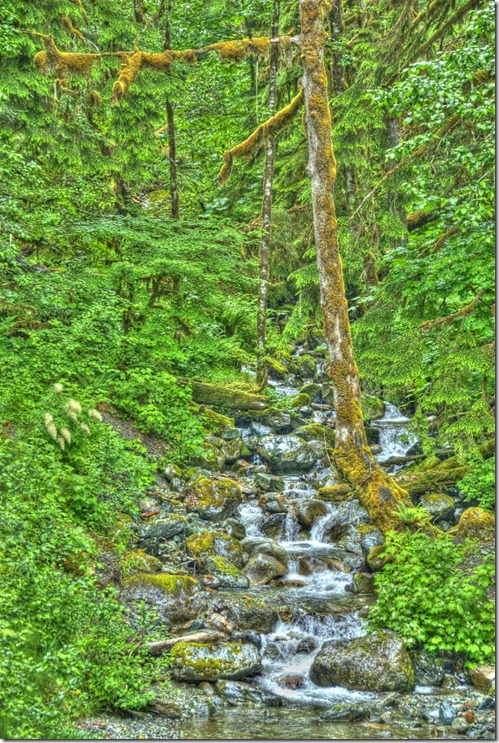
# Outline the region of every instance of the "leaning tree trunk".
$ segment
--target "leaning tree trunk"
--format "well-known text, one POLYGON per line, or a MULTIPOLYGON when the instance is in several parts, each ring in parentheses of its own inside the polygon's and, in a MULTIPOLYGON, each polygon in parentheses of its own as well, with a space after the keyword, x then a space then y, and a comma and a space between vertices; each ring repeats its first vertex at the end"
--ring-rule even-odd
POLYGON ((309 154, 308 168, 311 184, 314 228, 324 330, 330 358, 327 370, 333 385, 336 417, 336 436, 334 460, 340 472, 353 486, 357 495, 375 523, 384 532, 402 525, 397 506, 411 507, 412 503, 408 494, 385 474, 372 455, 366 439, 361 404, 361 394, 359 376, 354 357, 339 247, 334 195, 336 167, 331 138, 332 126, 327 94, 327 80, 324 58, 323 2, 319 0, 300 0, 301 32, 301 55, 304 72, 303 81, 309 154))
MULTIPOLYGON (((170 100, 167 98, 166 105, 168 134, 169 156, 170 191, 171 203, 171 214, 173 218, 179 219, 179 199, 177 179, 176 156, 176 135, 175 128, 174 107, 170 100)), ((165 39, 164 50, 171 50, 171 1, 168 0, 166 8, 165 39)))
MULTIPOLYGON (((262 388, 267 384, 268 370, 265 361, 266 321, 269 271, 269 258, 271 233, 272 195, 276 142, 274 132, 268 132, 266 140, 266 153, 264 175, 262 212, 262 235, 260 251, 259 280, 259 292, 257 312, 257 382, 262 388)), ((270 53, 270 70, 268 108, 270 117, 274 115, 276 106, 277 80, 279 49, 277 44, 273 44, 270 53)), ((279 36, 280 0, 274 0, 274 5, 272 29, 272 37, 275 38, 279 36)))

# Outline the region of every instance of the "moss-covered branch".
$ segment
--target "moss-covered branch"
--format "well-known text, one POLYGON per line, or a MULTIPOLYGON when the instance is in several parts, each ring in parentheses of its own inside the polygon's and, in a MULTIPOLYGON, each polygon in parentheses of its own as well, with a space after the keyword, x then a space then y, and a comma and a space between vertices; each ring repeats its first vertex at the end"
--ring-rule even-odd
POLYGON ((447 316, 442 317, 422 323, 419 327, 420 330, 428 331, 433 329, 438 326, 451 324, 453 322, 457 319, 471 313, 475 308, 476 304, 483 295, 485 291, 480 291, 470 303, 459 310, 447 316))
POLYGON ((269 134, 276 134, 288 125, 293 119, 303 102, 303 89, 290 101, 290 103, 266 121, 258 126, 256 130, 244 141, 224 153, 224 164, 218 174, 218 181, 220 185, 224 184, 230 176, 234 158, 253 158, 263 146, 269 134))

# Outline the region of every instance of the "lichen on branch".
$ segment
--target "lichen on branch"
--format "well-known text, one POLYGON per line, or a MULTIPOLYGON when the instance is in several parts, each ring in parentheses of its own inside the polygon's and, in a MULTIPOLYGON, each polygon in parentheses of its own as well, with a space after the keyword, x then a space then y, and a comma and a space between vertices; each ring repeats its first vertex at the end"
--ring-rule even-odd
POLYGON ((223 154, 224 163, 218 174, 218 185, 222 185, 229 179, 231 172, 234 158, 238 158, 245 157, 249 159, 254 157, 263 146, 269 134, 275 134, 287 126, 293 119, 303 102, 303 89, 295 96, 289 104, 267 120, 258 126, 256 130, 245 140, 223 154))

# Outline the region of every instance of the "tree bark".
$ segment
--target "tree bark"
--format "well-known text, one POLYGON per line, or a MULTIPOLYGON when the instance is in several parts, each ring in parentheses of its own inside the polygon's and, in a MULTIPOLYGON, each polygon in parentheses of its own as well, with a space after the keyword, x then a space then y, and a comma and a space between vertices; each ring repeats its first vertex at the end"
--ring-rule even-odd
POLYGON ((311 183, 314 228, 324 329, 329 355, 327 371, 333 385, 336 420, 335 464, 345 479, 353 485, 354 490, 376 524, 384 532, 402 525, 397 509, 399 505, 410 507, 412 503, 407 492, 394 483, 379 466, 371 453, 366 439, 361 406, 360 380, 354 357, 339 247, 334 195, 336 167, 331 137, 332 124, 327 95, 327 80, 324 57, 323 3, 319 0, 300 0, 301 34, 301 55, 304 73, 303 82, 305 98, 306 124, 309 153, 308 171, 311 183))
MULTIPOLYGON (((166 105, 168 133, 169 155, 170 191, 171 203, 171 216, 177 220, 179 217, 179 199, 177 179, 176 156, 176 134, 175 129, 174 106, 167 97, 166 105)), ((171 50, 171 0, 168 0, 166 7, 165 38, 164 50, 171 50)))
MULTIPOLYGON (((260 251, 259 280, 259 292, 257 312, 257 383, 261 388, 265 387, 268 376, 268 371, 265 360, 266 322, 269 269, 269 258, 271 235, 272 198, 272 189, 275 159, 276 141, 274 132, 268 132, 266 140, 266 153, 264 175, 262 212, 262 235, 260 251)), ((278 44, 273 44, 270 53, 270 71, 268 104, 269 116, 275 114, 276 104, 277 80, 279 51, 278 44)), ((272 30, 272 37, 276 38, 279 34, 280 8, 280 0, 274 0, 272 30)))

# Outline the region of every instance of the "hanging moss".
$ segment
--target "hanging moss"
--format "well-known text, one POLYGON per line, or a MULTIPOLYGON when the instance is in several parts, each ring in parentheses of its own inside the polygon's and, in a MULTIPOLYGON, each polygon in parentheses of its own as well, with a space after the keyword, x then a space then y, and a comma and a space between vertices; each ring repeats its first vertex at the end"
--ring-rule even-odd
POLYGON ((69 53, 61 52, 57 47, 51 35, 35 34, 42 38, 45 46, 45 52, 41 51, 36 54, 34 58, 34 63, 39 70, 48 73, 55 71, 60 79, 65 79, 68 74, 83 75, 88 75, 92 70, 95 60, 100 58, 100 54, 80 53, 69 53))
POLYGON ((271 42, 270 38, 264 37, 240 39, 224 42, 217 42, 206 47, 202 50, 208 53, 212 51, 218 53, 221 59, 229 59, 238 62, 243 60, 247 54, 251 54, 257 56, 266 56, 270 53, 271 42))
POLYGON ((274 134, 280 131, 290 123, 303 102, 303 90, 300 91, 287 106, 282 109, 263 123, 244 141, 224 153, 224 164, 219 172, 218 177, 219 185, 223 185, 228 179, 231 173, 233 160, 240 157, 253 158, 263 146, 269 134, 274 134))

